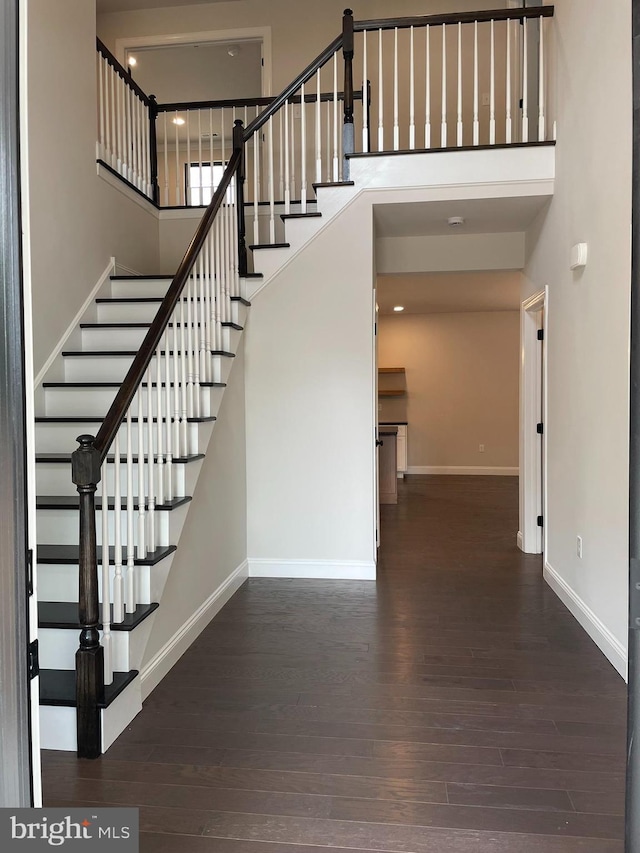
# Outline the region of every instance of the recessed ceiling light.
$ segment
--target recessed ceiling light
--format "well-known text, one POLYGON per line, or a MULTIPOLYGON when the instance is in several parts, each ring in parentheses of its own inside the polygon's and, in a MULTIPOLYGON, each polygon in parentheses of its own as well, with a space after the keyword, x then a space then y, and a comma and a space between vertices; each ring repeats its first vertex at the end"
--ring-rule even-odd
POLYGON ((176 117, 172 119, 172 122, 176 125, 181 126, 185 124, 185 119, 181 117, 176 117))
POLYGON ((134 68, 137 64, 137 59, 133 56, 129 56, 127 61, 129 66, 134 68))
POLYGON ((393 312, 400 312, 404 311, 404 306, 394 306, 393 310, 395 311, 393 312))
POLYGON ((459 227, 465 224, 465 220, 462 216, 453 216, 448 218, 448 225, 451 227, 459 227))

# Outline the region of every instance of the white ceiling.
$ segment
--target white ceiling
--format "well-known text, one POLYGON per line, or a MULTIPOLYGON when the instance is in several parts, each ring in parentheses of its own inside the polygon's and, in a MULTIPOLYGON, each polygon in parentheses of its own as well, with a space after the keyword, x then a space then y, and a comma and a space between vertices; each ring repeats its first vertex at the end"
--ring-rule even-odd
POLYGON ((536 217, 549 201, 545 196, 530 197, 487 199, 469 199, 461 201, 439 201, 375 205, 374 216, 377 237, 399 237, 522 232, 528 229, 536 217), (465 219, 464 225, 453 228, 447 224, 448 217, 460 216, 465 219))
POLYGON ((427 273, 378 276, 376 296, 380 315, 394 314, 393 307, 401 304, 405 309, 402 314, 420 314, 519 310, 521 298, 520 293, 521 276, 519 272, 492 271, 467 273, 427 273))
POLYGON ((173 7, 191 5, 206 5, 210 3, 223 2, 237 2, 240 0, 96 0, 96 7, 98 14, 128 11, 166 7, 173 7))

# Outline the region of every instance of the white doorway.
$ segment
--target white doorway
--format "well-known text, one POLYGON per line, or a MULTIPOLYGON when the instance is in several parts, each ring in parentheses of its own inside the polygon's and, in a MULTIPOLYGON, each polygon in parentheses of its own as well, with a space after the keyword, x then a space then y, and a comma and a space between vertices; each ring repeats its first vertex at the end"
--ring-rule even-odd
POLYGON ((544 289, 523 302, 521 308, 521 374, 520 397, 520 520, 518 536, 518 547, 526 553, 541 554, 545 552, 545 531, 546 479, 545 463, 546 453, 546 375, 547 367, 545 338, 546 333, 547 295, 544 289))

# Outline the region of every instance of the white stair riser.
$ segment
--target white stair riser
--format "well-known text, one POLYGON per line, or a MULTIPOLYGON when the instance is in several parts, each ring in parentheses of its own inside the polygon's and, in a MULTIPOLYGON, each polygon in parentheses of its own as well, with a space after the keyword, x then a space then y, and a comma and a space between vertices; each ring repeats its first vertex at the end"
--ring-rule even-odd
POLYGON ((82 351, 94 350, 103 351, 115 350, 138 351, 148 331, 145 327, 124 328, 120 327, 104 327, 100 328, 85 328, 81 330, 82 351))
MULTIPOLYGON (((44 403, 46 416, 53 417, 94 416, 103 418, 109 410, 119 389, 118 387, 54 387, 44 389, 44 403)), ((188 416, 201 417, 216 416, 211 413, 219 404, 223 389, 204 386, 186 385, 184 396, 180 385, 178 395, 172 387, 169 394, 169 408, 173 415, 177 410, 182 412, 186 403, 188 416), (193 411, 189 411, 190 399, 193 399, 193 411)), ((152 417, 158 416, 158 398, 161 397, 162 408, 166 411, 167 393, 164 388, 151 388, 152 417)), ((138 416, 138 399, 141 392, 143 417, 147 417, 147 397, 149 389, 143 388, 134 397, 131 410, 133 417, 138 416)))
MULTIPOLYGON (((49 510, 39 509, 36 513, 38 536, 40 541, 53 544, 78 544, 78 511, 71 509, 59 509, 49 510)), ((186 517, 188 503, 170 511, 159 510, 154 512, 155 544, 159 546, 167 546, 178 540, 186 517)), ((128 516, 126 510, 121 510, 120 518, 121 526, 121 537, 123 545, 127 545, 128 516)), ((97 544, 102 545, 102 511, 96 510, 96 524, 97 544)), ((109 543, 113 545, 115 520, 113 511, 109 511, 109 543)), ((138 545, 138 527, 139 513, 134 509, 134 544, 138 545)), ((145 542, 148 547, 151 543, 145 542)))
MULTIPOLYGON (((101 420, 92 423, 64 422, 54 422, 36 423, 35 435, 36 453, 71 452, 77 448, 77 437, 82 434, 91 434, 95 436, 101 425, 101 420)), ((189 455, 196 454, 206 449, 206 445, 199 435, 207 424, 189 423, 187 425, 189 455)), ((135 423, 132 426, 132 438, 133 452, 137 454, 140 438, 140 431, 135 423)), ((162 429, 163 452, 167 453, 168 446, 167 439, 167 426, 165 422, 162 429)), ((148 431, 145 423, 142 433, 142 445, 145 452, 148 446, 148 431)), ((175 453, 175 445, 176 433, 173 422, 170 429, 172 446, 172 454, 175 453)), ((127 429, 126 424, 121 427, 119 433, 121 441, 125 441, 127 429)), ((157 424, 154 428, 154 449, 157 449, 157 424)))
MULTIPOLYGON (((51 749, 74 752, 77 750, 76 708, 49 706, 40 706, 40 745, 42 749, 51 749)), ((140 678, 139 675, 109 707, 101 711, 102 731, 102 750, 104 753, 142 708, 140 678)))
MULTIPOLYGON (((64 360, 64 372, 65 380, 71 382, 115 382, 122 383, 133 361, 133 356, 121 356, 117 355, 101 356, 83 355, 85 356, 67 356, 64 360)), ((221 359, 217 356, 209 357, 209 364, 204 381, 213 381, 213 364, 221 359)), ((171 383, 175 380, 174 358, 169 356, 169 372, 171 383)), ((166 381, 166 364, 165 357, 161 355, 161 381, 166 381)), ((152 377, 155 382, 157 374, 157 366, 154 358, 151 363, 152 377)), ((181 370, 181 363, 178 364, 179 370, 181 370)), ((237 342, 236 338, 232 339, 237 342)))
POLYGON ((151 303, 137 302, 107 302, 97 304, 97 322, 104 323, 129 323, 134 322, 151 323, 157 314, 160 304, 156 302, 151 303))
MULTIPOLYGON (((58 669, 71 670, 75 669, 75 655, 78 648, 79 629, 39 628, 40 654, 40 666, 45 669, 58 669)), ((110 640, 113 671, 124 672, 140 668, 145 646, 153 623, 154 615, 153 613, 132 631, 112 631, 110 640)), ((104 636, 101 630, 101 643, 104 636)))
MULTIPOLYGON (((77 564, 38 564, 38 595, 41 600, 74 602, 78 602, 78 574, 79 570, 77 564)), ((164 587, 173 559, 173 553, 155 565, 135 565, 136 585, 139 603, 146 604, 160 601, 164 587)), ((100 565, 98 573, 99 597, 102 601, 102 573, 100 565)), ((111 565, 110 570, 111 582, 115 573, 115 568, 111 565)))
POLYGON ((291 256, 292 249, 288 248, 278 248, 276 249, 261 249, 253 251, 253 259, 255 270, 261 272, 266 280, 272 276, 291 256))
POLYGON ((111 295, 115 298, 163 298, 168 290, 171 283, 171 279, 138 279, 136 280, 131 280, 111 281, 111 295))
MULTIPOLYGON (((37 462, 36 467, 36 486, 38 495, 73 495, 78 493, 71 479, 71 464, 67 463, 37 462)), ((187 463, 173 463, 173 489, 175 497, 192 495, 201 465, 201 459, 187 463)), ((107 464, 107 486, 109 493, 113 495, 114 485, 114 479, 113 464, 107 464)), ((121 495, 127 495, 127 486, 126 465, 121 465, 121 495)), ((138 495, 138 464, 133 463, 133 494, 138 495)), ((147 473, 145 464, 145 478, 147 473)))

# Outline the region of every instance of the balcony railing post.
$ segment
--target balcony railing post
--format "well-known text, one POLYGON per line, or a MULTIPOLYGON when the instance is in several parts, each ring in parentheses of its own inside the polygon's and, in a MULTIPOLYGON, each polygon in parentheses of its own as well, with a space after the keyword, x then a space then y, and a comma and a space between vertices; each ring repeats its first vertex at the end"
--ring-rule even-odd
POLYGON ((234 152, 238 151, 242 154, 236 175, 236 201, 238 224, 238 251, 239 273, 240 277, 246 277, 247 271, 247 256, 244 193, 245 173, 245 153, 244 128, 242 120, 237 119, 234 124, 233 137, 234 152))
POLYGON ((353 13, 351 9, 345 9, 343 17, 343 46, 344 68, 344 115, 343 138, 343 180, 349 180, 349 161, 347 155, 355 152, 354 119, 353 65, 354 51, 354 24, 353 13))
POLYGON ((158 161, 157 138, 157 124, 158 108, 156 96, 152 94, 148 96, 150 101, 149 110, 150 132, 149 138, 150 152, 150 176, 152 195, 153 204, 159 205, 160 199, 160 193, 158 179, 158 161))
POLYGON ((101 753, 102 740, 100 707, 104 702, 104 651, 100 643, 97 556, 95 506, 95 493, 100 477, 100 454, 94 445, 95 439, 90 435, 81 435, 77 440, 80 446, 72 455, 72 478, 79 494, 79 620, 81 628, 76 661, 77 739, 77 755, 82 758, 97 758, 101 753))

